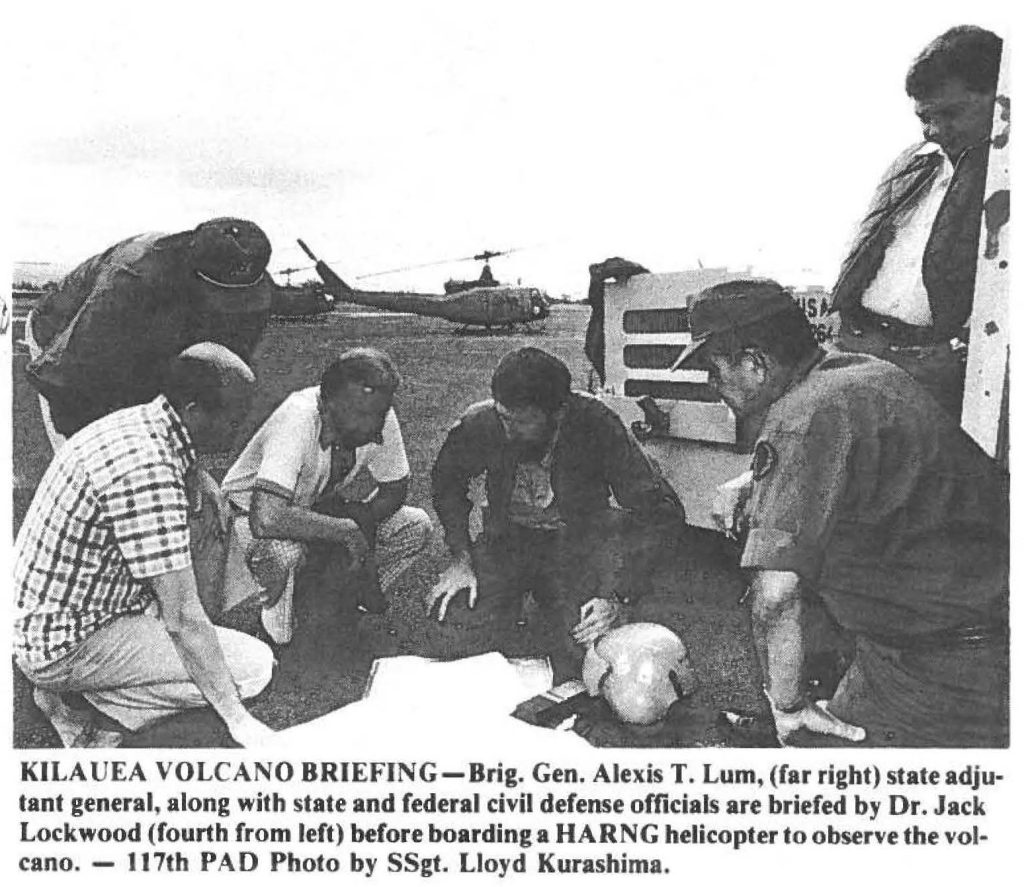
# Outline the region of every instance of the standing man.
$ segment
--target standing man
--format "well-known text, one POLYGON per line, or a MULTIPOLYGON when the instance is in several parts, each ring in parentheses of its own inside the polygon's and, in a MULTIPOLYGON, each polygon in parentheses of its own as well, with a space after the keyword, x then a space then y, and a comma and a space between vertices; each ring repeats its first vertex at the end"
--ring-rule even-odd
POLYGON ((437 606, 441 622, 451 613, 456 627, 452 652, 477 652, 469 631, 490 632, 481 642, 488 650, 500 645, 500 633, 516 625, 525 593, 531 590, 549 626, 556 676, 577 676, 585 646, 628 616, 627 604, 645 590, 646 576, 654 552, 681 529, 686 518, 679 500, 616 415, 594 397, 571 390, 570 370, 556 357, 535 348, 522 348, 501 358, 491 380, 492 399, 470 407, 448 434, 433 467, 433 499, 453 560, 429 595, 429 607, 437 606), (483 535, 475 544, 470 541, 468 488, 472 478, 485 477, 487 500, 483 535), (467 606, 452 603, 463 589, 468 592, 467 606), (609 502, 613 494, 621 509, 609 502))
MULTIPOLYGON (((960 416, 992 123, 1003 41, 997 35, 977 27, 961 26, 950 29, 930 43, 912 64, 906 78, 906 88, 922 126, 925 141, 904 151, 885 174, 858 229, 831 295, 842 322, 838 343, 844 350, 877 355, 910 372, 955 418, 960 416)), ((1008 200, 996 202, 987 213, 1008 216, 1008 200)), ((990 216, 987 224, 997 227, 1002 221, 990 216)))
POLYGON ((705 368, 717 393, 737 415, 760 429, 751 465, 752 486, 739 523, 744 546, 740 565, 750 571, 754 641, 779 739, 787 745, 799 730, 878 746, 1004 746, 1008 738, 1008 487, 995 464, 910 376, 888 363, 867 355, 822 352, 801 309, 779 284, 767 279, 723 283, 702 293, 691 307, 692 342, 674 366, 705 368), (827 707, 810 703, 803 680, 805 595, 818 594, 838 624, 857 637, 854 660, 827 707))
POLYGON ((15 543, 15 660, 34 687, 34 699, 67 747, 119 745, 121 734, 97 731, 91 717, 68 704, 65 694, 79 691, 95 707, 133 732, 179 710, 210 704, 221 716, 235 741, 247 747, 265 740, 272 732, 248 713, 240 700, 262 692, 272 676, 272 650, 253 637, 211 624, 200 601, 190 546, 188 486, 196 470, 196 454, 225 449, 249 409, 255 379, 246 365, 226 347, 203 342, 188 349, 171 362, 164 393, 149 402, 112 413, 73 435, 52 461, 37 490, 15 543))
POLYGON ((249 362, 269 317, 272 283, 265 271, 272 249, 263 231, 250 221, 220 217, 178 234, 143 234, 118 243, 70 272, 56 289, 41 296, 26 322, 26 338, 31 358, 26 374, 40 395, 44 424, 54 448, 88 423, 118 409, 151 401, 160 390, 167 363, 191 344, 204 341, 221 343, 249 362))
POLYGON ((222 487, 237 515, 232 542, 239 550, 240 558, 228 557, 228 604, 257 593, 263 601, 262 622, 275 643, 286 644, 292 639, 294 578, 310 543, 325 542, 346 548, 365 610, 380 612, 387 606, 383 596, 431 542, 432 522, 423 510, 405 505, 409 484, 409 466, 400 427, 391 402, 401 380, 388 354, 369 347, 348 350, 325 369, 320 384, 291 394, 255 434, 226 475, 222 487), (359 484, 367 482, 370 489, 359 490, 359 484))

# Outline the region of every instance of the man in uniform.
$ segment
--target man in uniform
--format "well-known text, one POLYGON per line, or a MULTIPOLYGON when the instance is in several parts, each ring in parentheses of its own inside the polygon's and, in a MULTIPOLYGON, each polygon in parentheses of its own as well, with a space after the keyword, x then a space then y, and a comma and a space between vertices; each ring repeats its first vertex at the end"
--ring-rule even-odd
POLYGON ((822 352, 800 307, 777 283, 763 279, 722 283, 702 293, 691 307, 692 341, 675 365, 708 369, 710 383, 737 416, 760 429, 751 465, 752 485, 739 524, 744 547, 740 564, 751 572, 752 633, 778 735, 783 745, 823 734, 880 746, 998 746, 1007 743, 1008 499, 1006 477, 908 373, 869 355, 822 352), (805 595, 817 594, 840 626, 856 636, 856 650, 851 665, 827 706, 812 703, 803 684, 805 595))
POLYGON ((255 379, 239 357, 221 346, 201 342, 172 361, 163 393, 148 403, 112 413, 73 435, 52 461, 37 490, 15 543, 15 661, 34 686, 34 698, 66 746, 94 747, 119 745, 121 734, 98 730, 90 715, 71 706, 64 694, 79 692, 99 710, 133 731, 182 709, 210 704, 223 719, 234 739, 245 747, 260 743, 271 732, 247 712, 240 700, 260 693, 272 676, 273 656, 269 647, 247 634, 212 626, 200 602, 190 540, 187 488, 196 469, 196 454, 224 449, 248 411, 255 379))
POLYGON ((225 594, 227 606, 256 593, 263 599, 262 624, 275 642, 283 645, 292 639, 295 570, 303 563, 310 543, 327 542, 346 549, 364 608, 379 613, 386 605, 383 597, 432 540, 432 525, 425 511, 405 505, 409 484, 409 467, 399 423, 391 402, 401 379, 389 356, 377 349, 359 348, 346 351, 325 369, 320 384, 291 394, 258 430, 225 476, 222 487, 236 514, 232 544, 240 550, 237 560, 229 551, 225 594))
POLYGON ((616 415, 594 397, 572 390, 569 370, 559 359, 538 349, 524 348, 507 354, 499 363, 491 380, 492 399, 470 407, 448 434, 433 467, 433 499, 453 560, 429 595, 429 607, 438 607, 438 619, 454 622, 449 653, 469 653, 500 646, 501 633, 513 627, 521 614, 524 594, 530 590, 545 617, 557 676, 578 677, 584 647, 629 615, 627 605, 645 590, 645 574, 658 547, 680 534, 685 518, 681 503, 616 415), (485 477, 487 501, 483 534, 474 545, 469 536, 469 481, 485 477), (455 599, 462 590, 468 590, 468 607, 455 599), (612 493, 621 508, 611 507, 612 493))
MULTIPOLYGON (((846 350, 874 354, 909 371, 950 413, 960 416, 989 149, 1002 45, 997 35, 973 26, 954 27, 931 42, 913 63, 906 77, 906 89, 921 122, 925 141, 906 149, 883 176, 832 290, 834 307, 842 320, 838 344, 846 350)), ((1008 214, 1008 195, 1004 192, 985 207, 989 228, 998 227, 1008 214)))
POLYGON ((264 272, 272 249, 263 231, 250 221, 220 217, 178 234, 144 234, 125 240, 81 264, 66 276, 58 288, 41 296, 26 322, 26 338, 31 358, 26 374, 40 394, 40 404, 48 436, 55 449, 86 424, 117 409, 148 402, 160 391, 167 363, 191 344, 208 340, 226 346, 248 362, 263 333, 270 310, 272 282, 264 272))

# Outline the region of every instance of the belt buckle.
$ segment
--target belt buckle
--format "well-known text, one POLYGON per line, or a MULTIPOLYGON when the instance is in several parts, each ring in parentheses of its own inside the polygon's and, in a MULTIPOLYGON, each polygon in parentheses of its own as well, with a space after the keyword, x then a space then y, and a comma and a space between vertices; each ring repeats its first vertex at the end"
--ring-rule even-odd
POLYGON ((926 346, 918 345, 901 344, 891 343, 887 348, 894 353, 901 353, 915 356, 919 359, 923 358, 925 354, 926 346))

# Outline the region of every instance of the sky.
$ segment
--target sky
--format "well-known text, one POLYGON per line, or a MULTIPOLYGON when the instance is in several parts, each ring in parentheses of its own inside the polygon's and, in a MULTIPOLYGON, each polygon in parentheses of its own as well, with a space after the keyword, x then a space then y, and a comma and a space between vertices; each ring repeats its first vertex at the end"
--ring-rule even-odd
MULTIPOLYGON (((697 265, 748 268, 794 285, 831 284, 848 238, 883 168, 920 134, 902 83, 910 59, 934 36, 950 25, 969 22, 1008 32, 1010 2, 904 3, 868 1, 856 4, 718 2, 693 9, 682 3, 430 2, 241 4, 177 2, 173 7, 97 0, 88 4, 35 4, 5 16, 9 130, 18 134, 9 146, 9 261, 53 262, 65 269, 137 232, 185 230, 220 214, 253 219, 273 242, 272 271, 309 264, 294 242, 300 236, 345 279, 493 250, 518 249, 492 263, 496 277, 541 287, 553 295, 583 295, 589 262, 623 254, 659 272, 697 265)), ((474 277, 479 269, 468 261, 359 280, 367 288, 437 291, 448 276, 474 277)))

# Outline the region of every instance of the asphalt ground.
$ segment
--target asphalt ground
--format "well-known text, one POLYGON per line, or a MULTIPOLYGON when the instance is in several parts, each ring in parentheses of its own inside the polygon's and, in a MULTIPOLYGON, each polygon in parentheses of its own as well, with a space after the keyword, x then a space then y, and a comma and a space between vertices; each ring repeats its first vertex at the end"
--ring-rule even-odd
MULTIPOLYGON (((467 405, 488 396, 490 374, 498 359, 509 350, 527 345, 544 348, 568 363, 577 387, 587 387, 590 369, 581 349, 588 311, 584 308, 557 306, 543 328, 499 335, 460 332, 442 320, 382 314, 336 312, 320 323, 274 322, 253 358, 260 388, 249 424, 236 443, 236 451, 288 392, 316 383, 325 362, 349 346, 372 345, 390 352, 405 379, 396 400, 412 472, 410 503, 430 510, 429 472, 446 430, 467 405)), ((772 742, 765 725, 759 674, 751 651, 748 608, 736 604, 744 585, 733 550, 716 534, 696 529, 662 555, 653 578, 654 592, 674 605, 671 624, 688 645, 701 685, 694 696, 677 704, 663 724, 646 728, 619 726, 600 700, 590 705, 576 724, 596 745, 678 747, 717 745, 761 746, 772 742), (723 725, 717 713, 725 709, 758 713, 755 725, 742 730, 723 725)), ((297 583, 296 603, 299 625, 294 642, 278 651, 279 668, 268 690, 250 704, 251 710, 276 730, 307 721, 360 698, 373 658, 386 654, 437 654, 437 635, 420 602, 446 561, 440 541, 431 555, 403 578, 390 611, 381 617, 358 614, 342 575, 329 558, 314 558, 297 583)), ((50 457, 34 393, 24 378, 25 346, 15 346, 13 391, 14 483, 13 517, 15 533, 50 457)), ((145 747, 230 747, 229 737, 212 710, 183 713, 126 739, 126 745, 145 747)), ((30 686, 14 668, 14 747, 56 747, 59 740, 32 702, 30 686)), ((524 655, 538 651, 535 618, 527 605, 526 624, 502 642, 504 649, 524 655)), ((265 638, 255 606, 241 606, 223 623, 265 638)), ((231 453, 210 460, 211 471, 219 478, 231 462, 231 453)))

